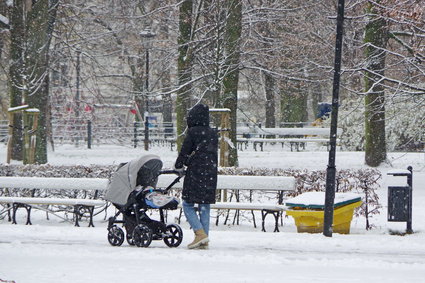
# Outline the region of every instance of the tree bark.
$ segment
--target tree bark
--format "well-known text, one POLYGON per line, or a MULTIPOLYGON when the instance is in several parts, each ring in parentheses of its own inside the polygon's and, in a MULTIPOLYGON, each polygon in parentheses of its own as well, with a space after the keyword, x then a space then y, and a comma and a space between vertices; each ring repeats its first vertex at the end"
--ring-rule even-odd
POLYGON ((192 33, 192 24, 193 2, 192 0, 186 0, 181 3, 179 10, 179 26, 178 49, 179 56, 178 57, 178 68, 177 72, 178 78, 178 87, 176 101, 177 146, 179 151, 184 139, 184 131, 186 127, 185 117, 190 106, 190 100, 192 92, 191 80, 192 78, 192 57, 190 43, 191 45, 192 33))
MULTIPOLYGON (((166 136, 172 136, 172 115, 173 111, 171 93, 171 73, 169 68, 163 68, 161 76, 162 100, 163 106, 162 108, 163 122, 166 126, 166 136)), ((170 37, 169 24, 168 19, 166 19, 164 24, 160 25, 160 33, 164 40, 168 41, 170 37)), ((163 15, 166 16, 168 15, 163 15)))
POLYGON ((225 13, 220 1, 208 0, 204 0, 204 21, 208 31, 205 35, 210 39, 210 43, 206 50, 206 60, 208 63, 208 70, 214 75, 206 78, 206 83, 207 91, 203 98, 210 107, 222 107, 220 98, 222 91, 222 61, 224 57, 224 39, 225 13))
MULTIPOLYGON (((31 108, 36 108, 40 110, 38 117, 38 125, 36 135, 35 163, 42 164, 47 163, 47 135, 49 108, 49 49, 56 18, 56 13, 59 0, 50 1, 48 0, 40 0, 30 6, 32 8, 27 7, 26 38, 27 46, 25 62, 27 69, 26 85, 29 86, 25 95, 25 100, 31 108)), ((30 129, 33 125, 24 125, 24 129, 30 129)), ((29 162, 25 158, 24 163, 29 162)), ((24 155, 28 158, 28 153, 24 155)))
POLYGON ((229 147, 229 157, 228 155, 229 166, 237 166, 238 164, 236 132, 237 126, 237 105, 238 99, 237 94, 239 78, 240 52, 240 43, 242 28, 242 4, 241 0, 232 0, 226 1, 226 5, 228 13, 226 24, 225 39, 225 47, 226 61, 225 66, 226 70, 224 79, 223 80, 223 107, 231 109, 230 118, 230 124, 231 128, 230 137, 234 147, 229 147))
POLYGON ((292 83, 288 84, 286 89, 281 89, 281 122, 285 123, 289 123, 306 122, 308 114, 307 111, 307 95, 303 94, 300 87, 297 82, 296 87, 292 87, 292 83))
MULTIPOLYGON (((9 69, 9 98, 11 107, 15 107, 22 104, 22 92, 24 68, 23 70, 24 63, 23 58, 25 42, 25 26, 23 12, 23 1, 14 1, 14 5, 10 10, 9 18, 10 20, 10 36, 11 40, 10 51, 10 57, 11 63, 9 69)), ((13 117, 13 126, 12 147, 11 160, 23 160, 23 147, 22 124, 22 115, 17 113, 13 117)))
POLYGON ((264 80, 265 86, 266 102, 265 106, 266 112, 266 117, 265 126, 268 128, 273 128, 276 126, 275 111, 275 79, 270 73, 266 72, 264 72, 264 80))
POLYGON ((385 103, 385 96, 384 87, 379 81, 384 77, 385 69, 386 48, 388 40, 387 24, 385 20, 374 15, 375 13, 373 4, 369 4, 368 11, 370 15, 369 21, 365 29, 365 36, 364 41, 366 44, 365 52, 366 62, 366 68, 364 80, 366 93, 365 100, 365 160, 367 165, 375 167, 381 164, 386 158, 385 103))

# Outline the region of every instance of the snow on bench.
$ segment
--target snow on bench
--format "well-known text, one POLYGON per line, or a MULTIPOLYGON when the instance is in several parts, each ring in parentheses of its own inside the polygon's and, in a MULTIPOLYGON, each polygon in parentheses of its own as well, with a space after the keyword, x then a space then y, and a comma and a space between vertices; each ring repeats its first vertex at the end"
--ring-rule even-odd
MULTIPOLYGON (((65 191, 74 190, 95 191, 97 196, 97 191, 104 191, 107 187, 108 179, 96 178, 63 178, 41 177, 0 177, 0 188, 11 189, 26 189, 49 190, 63 190, 65 191)), ((94 227, 93 222, 93 217, 94 207, 106 206, 106 201, 97 199, 58 198, 46 197, 47 198, 33 197, 24 197, 0 196, 0 203, 12 204, 12 223, 16 225, 16 211, 23 206, 27 211, 27 225, 31 225, 30 215, 32 206, 41 205, 66 205, 74 207, 75 226, 79 226, 78 219, 84 214, 80 211, 86 209, 89 213, 89 226, 94 227)))
POLYGON ((105 201, 96 199, 75 199, 53 198, 48 198, 28 197, 0 197, 0 203, 20 203, 27 204, 50 205, 68 205, 73 206, 77 205, 90 206, 101 206, 105 205, 105 201))
POLYGON ((100 178, 66 178, 44 177, 0 177, 0 187, 3 188, 30 189, 45 189, 50 190, 54 189, 61 190, 100 190, 98 191, 106 190, 108 182, 108 179, 100 178))
MULTIPOLYGON (((245 147, 247 147, 248 142, 252 142, 255 150, 256 150, 256 145, 259 144, 262 152, 264 143, 275 143, 279 142, 283 145, 286 141, 290 143, 291 151, 293 151, 293 146, 298 152, 300 147, 305 148, 305 143, 312 142, 317 143, 328 144, 329 142, 330 128, 309 127, 297 128, 257 128, 251 129, 247 127, 239 127, 237 133, 238 135, 242 135, 242 138, 238 137, 236 141, 240 144, 245 144, 245 147), (271 136, 269 135, 280 136, 296 136, 294 137, 265 138, 264 136, 271 136)), ((342 128, 337 129, 338 134, 342 134, 342 128)))
MULTIPOLYGON (((262 212, 262 231, 265 231, 265 219, 268 214, 273 214, 275 218, 275 232, 279 232, 278 225, 279 215, 288 208, 283 203, 284 194, 295 190, 295 177, 277 176, 255 176, 233 175, 218 175, 217 189, 222 191, 222 200, 211 205, 211 209, 236 210, 248 210, 252 211, 257 210, 262 212), (240 190, 278 192, 278 198, 277 203, 243 202, 228 202, 223 200, 224 192, 227 191, 238 191, 240 190)), ((173 181, 175 177, 170 175, 160 175, 158 182, 157 187, 162 188, 166 187, 173 181)), ((183 185, 183 180, 173 186, 176 189, 182 189, 183 185)), ((255 225, 255 217, 254 220, 254 227, 255 225)))

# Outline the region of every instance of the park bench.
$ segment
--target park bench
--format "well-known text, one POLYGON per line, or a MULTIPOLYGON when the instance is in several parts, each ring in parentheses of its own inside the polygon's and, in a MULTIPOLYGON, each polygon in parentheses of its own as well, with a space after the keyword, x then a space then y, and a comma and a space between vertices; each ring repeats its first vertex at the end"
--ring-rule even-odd
MULTIPOLYGON (((241 210, 252 211, 254 226, 256 228, 254 211, 261 211, 262 219, 262 231, 265 231, 265 219, 268 214, 273 214, 275 221, 275 232, 279 232, 278 226, 280 217, 286 209, 284 201, 287 194, 295 191, 295 178, 283 176, 254 176, 232 175, 218 175, 217 187, 219 194, 219 201, 211 205, 211 209, 228 211, 231 210, 236 210, 235 218, 241 210), (270 199, 261 201, 254 199, 254 192, 270 193, 275 194, 270 199), (243 201, 240 197, 240 191, 245 191, 247 199, 243 201)), ((172 182, 173 176, 165 175, 160 177, 157 187, 165 187, 172 182)), ((172 187, 178 190, 182 190, 183 180, 172 187)), ((217 219, 216 224, 218 224, 218 218, 220 214, 217 214, 217 219)))
MULTIPOLYGON (((240 210, 248 210, 252 212, 254 224, 256 227, 254 211, 261 211, 262 217, 262 231, 265 231, 265 219, 268 214, 272 214, 275 219, 275 232, 278 232, 279 218, 286 209, 286 207, 283 203, 286 193, 295 191, 295 179, 292 177, 270 176, 251 176, 219 175, 217 187, 220 193, 220 200, 210 206, 212 209, 221 210, 236 210, 238 214, 240 210), (274 201, 261 202, 255 199, 253 193, 255 191, 265 193, 271 193, 275 194, 272 198, 274 201), (248 201, 245 201, 240 198, 240 191, 248 191, 248 201)), ((99 191, 104 191, 107 187, 108 179, 94 178, 58 178, 36 177, 0 177, 0 189, 13 189, 20 190, 24 189, 37 190, 55 190, 68 191, 72 190, 89 191, 95 191, 94 196, 96 198, 99 191)), ((81 209, 89 212, 89 226, 93 226, 93 217, 94 207, 106 206, 106 201, 98 199, 27 196, 7 196, 3 193, 0 197, 0 203, 12 205, 12 223, 16 224, 16 211, 23 206, 27 211, 27 224, 31 224, 31 207, 42 208, 36 205, 65 205, 74 207, 73 211, 75 220, 75 225, 79 226, 78 220, 82 214, 81 209)), ((160 175, 157 188, 166 188, 175 179, 175 175, 164 175, 160 175)), ((183 185, 183 180, 172 187, 177 190, 181 190, 183 185)))
POLYGON ((93 222, 93 215, 95 207, 103 207, 107 203, 103 200, 97 199, 98 193, 106 189, 108 180, 97 178, 59 178, 37 177, 0 177, 0 188, 4 192, 0 196, 0 204, 12 205, 8 211, 9 219, 16 225, 16 213, 19 208, 25 208, 27 212, 27 219, 26 224, 31 226, 31 211, 32 207, 52 212, 45 207, 61 205, 73 207, 73 211, 75 222, 75 226, 79 226, 79 220, 87 211, 89 218, 89 227, 94 227, 93 222), (42 194, 47 194, 52 191, 67 192, 83 191, 86 193, 92 192, 92 198, 81 198, 69 197, 69 193, 65 198, 62 193, 59 197, 42 196, 42 194), (19 191, 20 195, 26 190, 25 196, 10 196, 10 191, 19 191), (10 217, 10 210, 12 210, 12 217, 10 217))
MULTIPOLYGON (((296 150, 305 149, 305 143, 313 143, 326 144, 329 149, 329 141, 330 129, 328 128, 311 127, 293 128, 257 128, 251 129, 247 127, 238 127, 238 136, 237 141, 239 149, 243 150, 247 148, 249 143, 252 143, 254 150, 257 150, 257 144, 262 152, 264 144, 271 143, 281 143, 283 148, 285 143, 289 143, 291 151, 296 150)), ((338 134, 342 134, 342 129, 337 129, 338 134)))

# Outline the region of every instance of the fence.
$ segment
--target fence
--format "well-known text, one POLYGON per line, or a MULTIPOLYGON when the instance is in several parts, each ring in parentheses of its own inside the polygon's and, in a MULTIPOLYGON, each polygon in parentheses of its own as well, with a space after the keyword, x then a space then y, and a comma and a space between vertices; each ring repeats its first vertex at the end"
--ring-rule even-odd
MULTIPOLYGON (((92 145, 111 144, 124 145, 137 147, 143 144, 145 135, 145 127, 143 122, 135 122, 130 126, 111 126, 94 123, 89 120, 75 120, 63 122, 54 122, 52 125, 52 132, 51 139, 55 145, 62 144, 72 144, 79 145, 86 144, 89 149, 92 145)), ((173 151, 175 144, 175 128, 172 123, 149 124, 149 143, 153 146, 170 146, 173 151)), ((8 120, 0 120, 0 142, 6 143, 8 135, 8 120)))
POLYGON ((3 143, 7 142, 8 132, 8 126, 9 122, 6 120, 0 120, 0 142, 3 143))

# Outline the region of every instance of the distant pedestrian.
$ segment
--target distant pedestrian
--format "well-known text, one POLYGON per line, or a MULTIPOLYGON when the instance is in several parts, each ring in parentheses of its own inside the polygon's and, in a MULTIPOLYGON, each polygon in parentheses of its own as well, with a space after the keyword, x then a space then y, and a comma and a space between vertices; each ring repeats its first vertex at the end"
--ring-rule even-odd
POLYGON ((218 150, 218 136, 217 131, 209 126, 209 109, 207 105, 202 104, 198 104, 189 111, 187 118, 187 124, 188 128, 187 133, 179 154, 175 163, 175 169, 182 170, 186 166, 186 174, 184 180, 182 196, 184 213, 195 234, 195 239, 188 246, 189 250, 197 248, 207 249, 209 240, 208 236, 209 232, 210 214, 210 204, 215 203, 217 182, 218 150), (199 215, 196 213, 195 204, 199 205, 198 206, 199 215))

